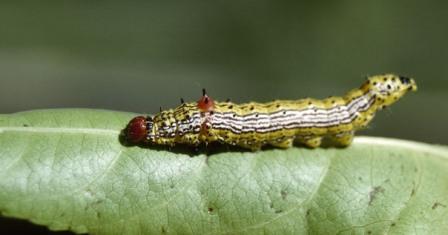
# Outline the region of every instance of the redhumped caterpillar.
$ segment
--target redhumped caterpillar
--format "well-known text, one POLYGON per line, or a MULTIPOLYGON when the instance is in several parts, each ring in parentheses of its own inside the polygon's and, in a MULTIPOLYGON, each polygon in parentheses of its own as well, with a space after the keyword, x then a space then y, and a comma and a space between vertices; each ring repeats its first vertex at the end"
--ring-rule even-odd
POLYGON ((368 77, 359 89, 350 90, 344 97, 331 97, 321 100, 308 98, 297 100, 278 100, 266 103, 259 103, 253 102, 242 104, 237 104, 230 102, 216 102, 205 93, 198 102, 184 103, 174 109, 165 110, 153 116, 139 116, 132 119, 127 126, 125 133, 127 140, 132 143, 141 143, 172 146, 178 144, 198 145, 202 143, 220 142, 226 144, 238 146, 256 151, 265 145, 269 145, 282 148, 291 147, 294 141, 312 148, 320 146, 323 138, 327 138, 337 146, 346 146, 351 143, 355 131, 366 127, 377 111, 395 102, 409 91, 417 91, 415 80, 406 77, 389 74, 368 77))

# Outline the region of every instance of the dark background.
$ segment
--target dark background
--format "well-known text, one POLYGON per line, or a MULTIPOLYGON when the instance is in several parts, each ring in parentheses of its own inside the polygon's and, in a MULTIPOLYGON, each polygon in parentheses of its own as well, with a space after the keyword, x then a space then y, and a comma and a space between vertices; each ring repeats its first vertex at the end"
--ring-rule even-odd
POLYGON ((419 86, 419 92, 408 96, 399 104, 393 106, 390 113, 381 113, 368 134, 402 137, 432 142, 446 142, 440 129, 447 118, 447 67, 448 2, 379 1, 362 2, 354 1, 314 2, 247 1, 243 2, 215 1, 144 1, 132 4, 124 1, 40 1, 24 5, 14 1, 0 3, 0 74, 1 78, 0 97, 0 111, 6 113, 42 108, 82 107, 153 113, 161 107, 173 107, 179 104, 179 96, 189 100, 197 100, 203 87, 218 100, 229 98, 236 102, 267 101, 274 99, 294 99, 309 96, 321 98, 331 95, 340 95, 352 88, 359 86, 365 75, 392 72, 415 77, 419 86))
POLYGON ((26 4, 15 1, 1 1, 0 9, 0 114, 33 109, 77 107, 107 109, 156 114, 160 106, 166 108, 178 106, 180 96, 189 101, 198 99, 204 86, 217 101, 229 98, 238 103, 253 100, 263 102, 275 99, 296 99, 308 96, 322 98, 332 95, 341 95, 362 83, 366 75, 392 72, 416 78, 419 88, 418 92, 407 96, 388 111, 380 113, 369 128, 361 134, 402 138, 434 143, 448 144, 445 122, 448 118, 448 49, 446 45, 448 33, 448 1, 391 1, 387 0, 367 1, 252 1, 36 1, 26 4))
MULTIPOLYGON (((179 105, 179 97, 197 101, 204 86, 217 101, 231 98, 234 102, 267 101, 274 99, 296 99, 308 96, 322 98, 332 95, 341 95, 362 83, 366 75, 391 72, 414 77, 419 85, 419 91, 406 97, 388 111, 381 112, 368 130, 362 134, 402 138, 434 143, 448 144, 446 121, 448 117, 448 49, 446 45, 448 33, 448 1, 410 1, 406 0, 344 1, 160 1, 37 1, 25 4, 20 1, 0 1, 0 113, 9 113, 33 109, 79 107, 117 110, 147 113, 156 113, 160 106, 167 108, 179 105)), ((35 228, 33 233, 48 233, 45 229, 9 219, 0 219, 0 232, 12 227, 19 233, 35 228)))

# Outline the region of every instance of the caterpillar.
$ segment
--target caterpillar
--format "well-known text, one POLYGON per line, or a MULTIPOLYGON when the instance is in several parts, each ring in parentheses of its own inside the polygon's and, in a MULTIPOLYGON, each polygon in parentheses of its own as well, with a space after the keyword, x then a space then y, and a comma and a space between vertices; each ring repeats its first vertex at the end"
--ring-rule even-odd
POLYGON ((328 140, 336 146, 348 146, 352 141, 355 131, 365 128, 373 118, 376 112, 394 103, 409 91, 417 91, 417 86, 413 79, 392 74, 385 74, 368 77, 361 87, 350 91, 342 97, 331 97, 321 100, 309 98, 297 100, 277 100, 266 103, 251 102, 243 104, 236 104, 229 101, 223 102, 216 102, 203 91, 203 95, 198 102, 185 103, 181 98, 181 105, 173 109, 165 110, 151 117, 137 116, 130 121, 125 129, 125 136, 129 143, 138 144, 172 145, 179 144, 196 145, 216 142, 243 147, 255 151, 265 145, 269 145, 280 148, 289 148, 296 142, 311 148, 320 146, 323 139, 328 140))

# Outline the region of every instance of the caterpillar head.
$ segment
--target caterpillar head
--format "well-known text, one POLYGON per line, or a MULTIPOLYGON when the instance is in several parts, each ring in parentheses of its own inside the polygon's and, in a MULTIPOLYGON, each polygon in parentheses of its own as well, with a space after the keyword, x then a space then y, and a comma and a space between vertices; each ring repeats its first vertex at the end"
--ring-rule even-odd
POLYGON ((403 96, 409 91, 416 91, 417 87, 415 81, 411 78, 406 77, 392 74, 387 74, 383 75, 378 75, 369 77, 367 81, 363 86, 363 88, 372 92, 377 98, 377 100, 381 102, 380 105, 384 106, 388 106, 395 102, 403 96))
POLYGON ((137 144, 142 142, 146 140, 149 135, 148 134, 148 133, 152 133, 153 122, 151 117, 136 116, 138 117, 133 118, 128 124, 125 130, 125 134, 127 141, 133 144, 137 144))

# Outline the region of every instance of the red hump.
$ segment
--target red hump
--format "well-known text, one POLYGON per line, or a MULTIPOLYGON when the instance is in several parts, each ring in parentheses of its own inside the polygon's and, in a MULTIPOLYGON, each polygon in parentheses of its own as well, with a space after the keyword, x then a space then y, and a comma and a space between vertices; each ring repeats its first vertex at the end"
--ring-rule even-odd
POLYGON ((142 116, 138 116, 134 118, 128 123, 126 130, 126 138, 129 142, 134 143, 138 143, 143 141, 147 135, 148 131, 146 125, 146 118, 142 116))
POLYGON ((206 94, 204 92, 204 94, 201 98, 197 103, 197 107, 202 111, 204 112, 208 112, 213 111, 214 107, 215 107, 214 102, 214 100, 206 94))

